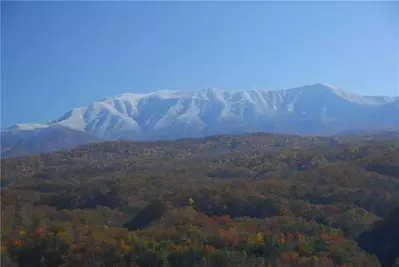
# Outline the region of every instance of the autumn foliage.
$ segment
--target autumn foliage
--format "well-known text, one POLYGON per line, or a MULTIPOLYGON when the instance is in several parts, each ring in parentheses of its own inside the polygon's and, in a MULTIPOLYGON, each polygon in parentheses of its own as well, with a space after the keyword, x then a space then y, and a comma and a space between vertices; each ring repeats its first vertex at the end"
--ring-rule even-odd
POLYGON ((1 266, 63 266, 67 267, 86 266, 198 266, 343 267, 391 267, 398 255, 395 249, 399 247, 397 241, 397 212, 392 212, 399 203, 399 141, 395 140, 346 137, 339 138, 305 137, 265 134, 216 136, 203 139, 168 141, 149 143, 113 142, 86 145, 71 151, 62 151, 41 155, 2 159, 1 180, 2 235, 1 246, 1 266))

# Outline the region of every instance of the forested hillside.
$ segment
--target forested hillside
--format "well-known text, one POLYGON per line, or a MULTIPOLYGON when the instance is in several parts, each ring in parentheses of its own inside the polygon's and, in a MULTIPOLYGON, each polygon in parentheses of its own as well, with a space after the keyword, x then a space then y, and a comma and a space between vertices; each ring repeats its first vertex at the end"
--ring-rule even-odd
POLYGON ((316 267, 347 266, 392 267, 399 256, 398 232, 399 176, 399 139, 392 135, 359 137, 304 137, 270 134, 249 134, 230 136, 214 136, 202 139, 189 139, 148 143, 112 142, 85 145, 70 151, 62 151, 39 155, 1 159, 1 179, 2 237, 1 266, 154 266, 270 266, 277 267, 312 266, 316 267))

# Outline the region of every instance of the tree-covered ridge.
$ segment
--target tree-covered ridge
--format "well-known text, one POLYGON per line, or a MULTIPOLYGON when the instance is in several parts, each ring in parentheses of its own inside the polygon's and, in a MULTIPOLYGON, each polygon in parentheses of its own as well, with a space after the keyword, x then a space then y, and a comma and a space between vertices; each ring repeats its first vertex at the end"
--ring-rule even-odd
MULTIPOLYGON (((3 159, 1 172, 2 214, 2 266, 94 266, 358 266, 391 266, 398 254, 394 251, 389 254, 370 245, 371 240, 382 240, 395 249, 396 240, 379 239, 380 227, 369 228, 382 217, 392 218, 393 211, 399 202, 399 139, 339 137, 332 138, 291 136, 272 134, 251 134, 231 136, 215 136, 202 139, 190 139, 149 143, 111 142, 86 145, 70 151, 61 151, 40 155, 3 159)), ((399 230, 391 225, 389 231, 394 235, 399 230)))

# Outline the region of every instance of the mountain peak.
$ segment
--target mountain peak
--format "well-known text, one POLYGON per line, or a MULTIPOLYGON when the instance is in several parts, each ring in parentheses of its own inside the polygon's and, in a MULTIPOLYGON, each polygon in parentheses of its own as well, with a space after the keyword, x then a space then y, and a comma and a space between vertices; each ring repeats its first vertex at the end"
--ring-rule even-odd
POLYGON ((322 83, 316 83, 314 84, 313 85, 313 86, 317 86, 326 88, 335 89, 337 88, 331 85, 332 84, 322 83))
MULTIPOLYGON (((91 134, 104 139, 159 139, 200 136, 241 131, 267 131, 292 132, 312 134, 319 134, 327 132, 326 125, 333 123, 333 128, 352 126, 354 118, 358 118, 359 122, 368 116, 376 114, 376 110, 393 102, 394 98, 384 97, 372 97, 353 94, 324 83, 317 83, 289 89, 271 91, 261 90, 252 90, 230 91, 213 88, 205 88, 189 91, 180 91, 164 90, 146 93, 125 93, 99 101, 85 107, 73 108, 58 119, 42 127, 57 125, 91 134)), ((34 130, 43 126, 32 124, 22 124, 14 129, 34 130)), ((386 108, 381 111, 390 114, 395 112, 395 108, 386 108)))
POLYGON ((157 97, 163 99, 171 98, 179 91, 167 90, 158 90, 160 91, 156 91, 147 93, 124 93, 119 95, 115 97, 108 98, 105 100, 119 100, 136 101, 136 102, 142 99, 152 97, 157 97))
POLYGON ((315 90, 322 90, 332 92, 339 91, 339 89, 329 84, 323 83, 317 83, 313 84, 305 86, 303 87, 315 90))

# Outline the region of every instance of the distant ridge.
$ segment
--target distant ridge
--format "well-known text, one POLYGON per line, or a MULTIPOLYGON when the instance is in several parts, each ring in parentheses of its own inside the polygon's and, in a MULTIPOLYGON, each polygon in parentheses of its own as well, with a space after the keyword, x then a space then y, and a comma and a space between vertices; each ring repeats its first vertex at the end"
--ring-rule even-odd
MULTIPOLYGON (((2 148, 11 146, 5 140, 17 139, 21 136, 25 139, 33 138, 28 132, 35 133, 36 143, 38 137, 37 133, 57 127, 57 131, 53 131, 55 136, 64 129, 68 129, 68 133, 76 132, 85 133, 88 139, 105 140, 146 140, 173 139, 189 137, 199 137, 217 134, 227 134, 253 132, 274 132, 307 135, 328 135, 335 134, 349 130, 353 131, 370 128, 377 129, 388 129, 399 125, 399 98, 384 96, 363 96, 345 91, 326 84, 319 83, 289 89, 269 91, 255 90, 227 91, 211 88, 188 91, 173 91, 165 90, 142 94, 126 93, 99 101, 85 107, 74 108, 47 124, 19 124, 2 129, 2 148)), ((56 137, 50 136, 48 141, 56 137)))

